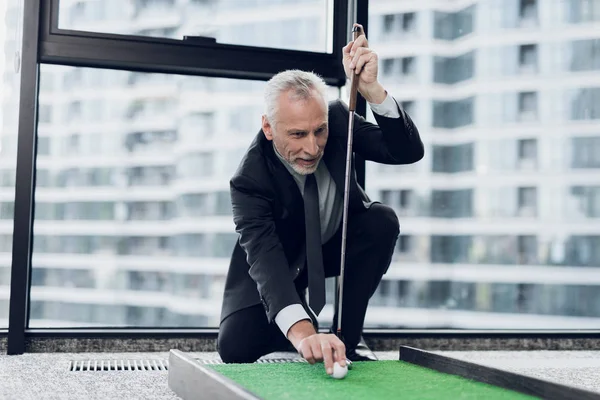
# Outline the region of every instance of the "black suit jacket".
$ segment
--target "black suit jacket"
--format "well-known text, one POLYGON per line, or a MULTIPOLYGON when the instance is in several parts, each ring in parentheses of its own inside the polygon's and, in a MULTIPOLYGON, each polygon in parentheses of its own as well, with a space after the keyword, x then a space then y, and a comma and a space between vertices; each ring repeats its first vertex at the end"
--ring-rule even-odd
MULTIPOLYGON (((234 248, 225 285, 221 317, 221 321, 234 312, 262 302, 269 321, 273 321, 278 312, 289 305, 301 302, 293 281, 304 264, 305 248, 304 206, 302 197, 294 179, 275 154, 271 141, 267 140, 261 130, 250 145, 230 182, 233 217, 239 239, 234 248)), ((416 127, 410 117, 398 106, 400 118, 388 118, 374 114, 377 124, 370 123, 355 113, 354 122, 353 151, 368 160, 385 164, 407 164, 416 162, 424 156, 424 147, 416 127)), ((343 195, 345 176, 349 111, 344 103, 338 100, 329 103, 329 135, 322 162, 325 162, 337 188, 343 195)), ((349 213, 365 211, 372 203, 357 181, 353 162, 349 196, 349 213)))

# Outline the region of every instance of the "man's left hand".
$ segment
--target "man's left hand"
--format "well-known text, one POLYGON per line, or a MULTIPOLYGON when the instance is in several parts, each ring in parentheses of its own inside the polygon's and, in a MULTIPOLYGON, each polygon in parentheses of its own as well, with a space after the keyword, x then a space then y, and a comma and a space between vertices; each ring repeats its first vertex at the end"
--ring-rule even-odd
MULTIPOLYGON (((378 54, 368 47, 368 40, 363 33, 355 40, 349 42, 343 49, 343 64, 347 78, 350 78, 355 71, 358 75, 358 90, 361 94, 368 102, 378 104, 382 103, 385 99, 387 94, 385 90, 378 80, 378 54)), ((354 24, 362 29, 361 24, 354 24)))

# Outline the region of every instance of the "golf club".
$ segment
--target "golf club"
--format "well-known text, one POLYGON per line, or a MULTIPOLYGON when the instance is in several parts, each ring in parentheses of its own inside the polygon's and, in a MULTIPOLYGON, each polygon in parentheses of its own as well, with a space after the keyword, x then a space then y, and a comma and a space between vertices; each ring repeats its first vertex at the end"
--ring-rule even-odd
MULTIPOLYGON (((352 73, 351 78, 351 83, 349 105, 348 137, 345 176, 344 198, 342 228, 341 251, 341 257, 340 274, 337 283, 337 289, 336 304, 338 309, 337 322, 337 335, 340 340, 343 340, 342 329, 342 313, 343 295, 346 248, 346 242, 349 201, 349 189, 350 183, 352 155, 353 135, 354 116, 356 108, 357 95, 358 77, 356 73, 352 73)), ((362 33, 362 27, 354 26, 352 30, 354 33, 354 40, 355 42, 362 33)), ((348 359, 348 367, 351 368, 351 363, 348 359)))

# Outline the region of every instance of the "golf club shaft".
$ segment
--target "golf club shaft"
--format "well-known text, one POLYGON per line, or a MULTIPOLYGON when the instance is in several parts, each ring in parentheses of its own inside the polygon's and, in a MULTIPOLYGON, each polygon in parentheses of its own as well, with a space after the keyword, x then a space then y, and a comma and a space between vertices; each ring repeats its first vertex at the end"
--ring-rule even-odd
MULTIPOLYGON (((346 252, 346 243, 349 200, 349 193, 351 170, 352 156, 354 116, 356 108, 357 89, 358 83, 358 77, 356 73, 352 73, 351 78, 351 83, 349 107, 348 136, 345 174, 344 197, 342 224, 341 254, 340 261, 340 273, 338 283, 338 299, 337 303, 338 307, 337 322, 337 336, 342 339, 342 315, 343 295, 346 252)), ((358 27, 353 27, 355 41, 362 33, 362 29, 358 27)))

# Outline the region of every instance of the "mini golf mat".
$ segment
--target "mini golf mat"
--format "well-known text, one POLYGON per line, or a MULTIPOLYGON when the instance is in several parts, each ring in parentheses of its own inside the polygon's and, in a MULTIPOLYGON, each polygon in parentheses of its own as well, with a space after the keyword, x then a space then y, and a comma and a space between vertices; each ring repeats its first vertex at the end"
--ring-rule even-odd
POLYGON ((327 375, 322 362, 312 365, 305 363, 255 364, 224 364, 207 366, 239 384, 263 399, 317 399, 321 400, 338 399, 367 399, 371 400, 396 398, 409 399, 518 399, 533 399, 534 397, 456 376, 439 372, 402 361, 354 362, 345 379, 337 380, 327 375))

